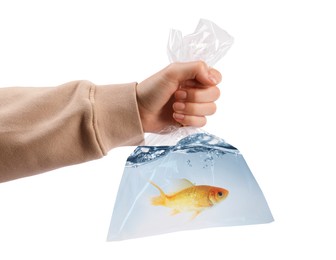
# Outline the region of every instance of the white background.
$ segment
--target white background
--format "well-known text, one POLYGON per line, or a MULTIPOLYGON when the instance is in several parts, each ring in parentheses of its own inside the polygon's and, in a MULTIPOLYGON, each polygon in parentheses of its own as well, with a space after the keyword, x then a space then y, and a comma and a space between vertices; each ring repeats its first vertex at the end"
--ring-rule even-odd
POLYGON ((193 32, 200 18, 210 19, 229 32, 235 39, 235 43, 225 57, 215 67, 223 73, 223 81, 220 85, 222 92, 216 115, 209 118, 206 130, 223 138, 240 149, 266 197, 275 219, 271 224, 250 226, 218 228, 181 232, 120 242, 105 242, 116 194, 126 158, 133 148, 119 148, 112 151, 103 159, 46 173, 38 176, 0 184, 0 259, 132 259, 197 259, 217 257, 227 259, 335 259, 336 206, 335 177, 335 95, 333 90, 336 86, 336 10, 331 1, 288 0, 276 1, 247 0, 225 1, 220 0, 166 1, 131 0, 115 1, 32 1, 0 0, 0 86, 54 86, 71 80, 86 79, 101 84, 140 81, 168 64, 166 49, 168 34, 171 28, 181 29, 186 34, 193 32))

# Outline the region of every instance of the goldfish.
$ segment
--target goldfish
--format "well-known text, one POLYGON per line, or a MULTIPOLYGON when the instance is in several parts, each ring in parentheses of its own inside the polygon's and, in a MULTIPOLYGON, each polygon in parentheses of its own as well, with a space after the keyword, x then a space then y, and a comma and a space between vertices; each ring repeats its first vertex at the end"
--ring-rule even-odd
POLYGON ((179 182, 179 189, 175 192, 170 194, 166 194, 158 185, 151 181, 150 182, 153 186, 159 190, 160 194, 159 196, 156 196, 151 199, 151 204, 155 206, 164 206, 172 209, 172 215, 175 215, 181 212, 185 212, 190 211, 194 213, 191 219, 193 219, 197 216, 204 210, 210 208, 219 203, 223 201, 228 195, 229 191, 223 188, 205 185, 196 185, 192 183, 186 179, 180 179, 179 182))

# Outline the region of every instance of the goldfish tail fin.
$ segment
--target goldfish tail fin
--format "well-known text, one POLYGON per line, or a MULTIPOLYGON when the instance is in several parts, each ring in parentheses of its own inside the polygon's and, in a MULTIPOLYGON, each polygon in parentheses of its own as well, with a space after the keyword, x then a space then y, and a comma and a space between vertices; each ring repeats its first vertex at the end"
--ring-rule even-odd
POLYGON ((150 181, 150 182, 153 186, 159 190, 160 194, 160 196, 153 197, 151 201, 152 203, 152 205, 157 206, 164 206, 166 203, 166 195, 162 189, 157 185, 154 182, 150 181))

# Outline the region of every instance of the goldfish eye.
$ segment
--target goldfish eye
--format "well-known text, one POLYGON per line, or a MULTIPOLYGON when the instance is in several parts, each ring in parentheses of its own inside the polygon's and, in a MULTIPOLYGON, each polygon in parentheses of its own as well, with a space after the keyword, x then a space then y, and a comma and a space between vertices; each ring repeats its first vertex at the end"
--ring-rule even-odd
POLYGON ((220 197, 224 194, 221 192, 216 193, 219 195, 217 196, 221 196, 220 197))

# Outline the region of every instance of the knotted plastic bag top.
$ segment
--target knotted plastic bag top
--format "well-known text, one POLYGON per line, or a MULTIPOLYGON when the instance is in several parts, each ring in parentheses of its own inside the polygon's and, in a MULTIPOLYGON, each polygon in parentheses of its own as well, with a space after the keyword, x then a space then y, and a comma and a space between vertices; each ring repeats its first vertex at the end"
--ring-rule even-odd
POLYGON ((168 47, 168 57, 171 62, 188 62, 192 61, 201 60, 205 62, 210 66, 212 66, 220 60, 226 53, 229 49, 233 43, 233 37, 231 36, 224 30, 209 20, 201 19, 194 33, 187 35, 183 37, 181 31, 172 29, 169 36, 168 47))

